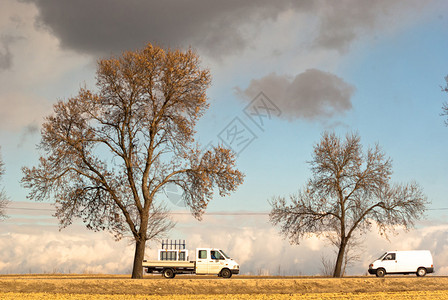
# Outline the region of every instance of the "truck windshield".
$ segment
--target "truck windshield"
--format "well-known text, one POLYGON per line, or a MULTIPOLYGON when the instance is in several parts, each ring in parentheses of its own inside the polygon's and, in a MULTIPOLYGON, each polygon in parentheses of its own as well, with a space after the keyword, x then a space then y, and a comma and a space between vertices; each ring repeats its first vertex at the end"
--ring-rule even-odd
POLYGON ((230 259, 230 258, 226 253, 225 255, 224 251, 220 250, 219 251, 226 259, 230 259))
POLYGON ((378 259, 378 260, 382 260, 382 259, 386 254, 387 256, 387 252, 383 253, 378 259))

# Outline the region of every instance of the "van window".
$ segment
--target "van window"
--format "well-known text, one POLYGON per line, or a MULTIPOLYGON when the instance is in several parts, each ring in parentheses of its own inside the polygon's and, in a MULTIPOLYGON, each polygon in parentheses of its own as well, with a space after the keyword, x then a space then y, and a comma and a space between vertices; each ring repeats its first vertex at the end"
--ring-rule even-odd
POLYGON ((201 259, 206 259, 207 257, 207 250, 199 250, 198 258, 201 259))
POLYGON ((224 260, 226 258, 218 251, 211 251, 211 258, 214 259, 220 260, 224 260))
POLYGON ((230 259, 230 258, 223 250, 219 250, 221 253, 225 258, 230 259))
POLYGON ((387 254, 385 258, 382 260, 395 260, 396 258, 396 254, 394 253, 391 253, 387 254))

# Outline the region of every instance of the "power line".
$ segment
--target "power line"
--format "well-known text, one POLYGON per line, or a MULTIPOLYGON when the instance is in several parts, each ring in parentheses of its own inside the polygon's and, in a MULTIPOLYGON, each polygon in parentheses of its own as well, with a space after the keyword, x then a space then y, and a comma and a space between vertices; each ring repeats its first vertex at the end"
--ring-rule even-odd
POLYGON ((10 206, 6 207, 6 209, 21 210, 38 211, 56 211, 53 209, 36 208, 32 208, 16 207, 8 207, 10 206))
MULTIPOLYGON (((205 212, 205 215, 228 216, 251 215, 269 215, 269 212, 260 212, 250 211, 248 212, 205 212)), ((36 211, 48 211, 55 212, 55 209, 41 208, 35 208, 15 207, 7 207, 7 209, 17 210, 36 211)), ((168 214, 177 215, 189 215, 192 213, 188 212, 171 212, 168 214)))
MULTIPOLYGON (((206 212, 203 214, 207 215, 226 216, 237 216, 244 215, 242 216, 249 215, 255 215, 253 216, 260 215, 269 215, 269 212, 206 212)), ((188 212, 172 212, 168 214, 179 215, 189 215, 192 213, 188 212)))
MULTIPOLYGON (((219 216, 250 216, 265 215, 269 215, 269 212, 246 211, 245 211, 241 212, 205 212, 204 215, 219 216)), ((48 211, 55 212, 55 209, 43 208, 37 208, 15 207, 7 207, 7 209, 17 210, 34 211, 48 211)), ((169 214, 174 215, 189 215, 192 213, 188 212, 169 212, 169 214)), ((448 210, 448 208, 428 208, 427 210, 429 211, 444 210, 448 210)))

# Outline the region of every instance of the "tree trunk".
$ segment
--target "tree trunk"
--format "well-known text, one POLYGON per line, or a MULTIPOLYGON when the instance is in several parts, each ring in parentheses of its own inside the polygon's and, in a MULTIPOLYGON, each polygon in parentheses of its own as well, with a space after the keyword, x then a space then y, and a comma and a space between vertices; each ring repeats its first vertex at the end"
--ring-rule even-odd
POLYGON ((341 243, 340 244, 336 262, 334 270, 333 277, 342 277, 342 270, 343 262, 347 241, 345 237, 341 239, 341 243))
POLYGON ((139 238, 136 242, 135 253, 133 267, 132 274, 132 278, 135 279, 139 279, 143 278, 143 270, 142 263, 144 258, 145 250, 145 246, 146 240, 141 238, 139 238))

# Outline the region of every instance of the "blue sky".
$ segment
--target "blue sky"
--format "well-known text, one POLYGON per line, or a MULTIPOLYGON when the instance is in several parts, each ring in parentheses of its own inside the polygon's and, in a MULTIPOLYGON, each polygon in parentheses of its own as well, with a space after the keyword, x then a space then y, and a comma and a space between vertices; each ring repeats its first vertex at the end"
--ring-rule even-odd
MULTIPOLYGON (((147 41, 173 47, 193 47, 201 57, 202 64, 210 69, 214 80, 208 94, 212 107, 198 124, 198 140, 205 145, 210 142, 218 142, 218 136, 235 118, 244 124, 256 138, 240 153, 236 164, 246 174, 245 182, 238 191, 225 198, 216 197, 209 205, 208 212, 270 211, 268 201, 273 195, 289 195, 304 185, 310 174, 307 162, 311 159, 312 149, 325 129, 344 135, 348 132, 359 132, 365 147, 378 142, 393 160, 393 182, 419 182, 431 202, 426 219, 417 225, 426 230, 437 233, 437 226, 444 226, 448 211, 448 128, 440 115, 442 103, 448 101, 448 94, 440 92, 448 74, 448 4, 445 1, 343 1, 337 7, 334 1, 280 1, 276 6, 267 1, 224 4, 217 2, 191 1, 186 14, 182 1, 172 1, 173 7, 151 1, 124 6, 119 1, 95 1, 89 12, 83 8, 89 3, 66 4, 58 1, 3 1, 0 14, 0 149, 7 171, 1 182, 11 200, 11 207, 22 207, 25 204, 38 209, 42 204, 31 202, 24 204, 27 191, 18 184, 22 176, 21 167, 37 165, 38 153, 36 146, 43 117, 51 113, 51 105, 59 99, 72 97, 82 84, 94 88, 95 59, 142 47, 147 41), (258 128, 243 111, 261 91, 282 111, 280 116, 265 119, 264 127, 258 128), (308 89, 311 83, 323 79, 322 90, 308 89), (328 88, 336 96, 327 100, 321 91, 328 88), (164 21, 157 16, 172 11, 164 21), (325 99, 323 107, 316 104, 318 100, 325 99), (127 23, 115 21, 126 16, 127 23), (65 19, 54 16, 69 13, 65 19)), ((238 237, 238 224, 248 232, 261 226, 277 240, 276 229, 267 224, 267 219, 248 221, 247 218, 235 218, 233 228, 206 222, 203 224, 183 216, 173 234, 173 238, 187 238, 198 244, 200 241, 216 241, 203 236, 208 233, 198 227, 216 226, 216 229, 238 237), (187 229, 204 231, 200 238, 187 229)), ((26 231, 35 217, 28 211, 10 210, 12 217, 6 221, 8 232, 3 235, 26 231)), ((69 231, 82 239, 91 235, 80 226, 69 231)), ((57 232, 56 221, 45 221, 45 230, 57 232)), ((293 251, 285 240, 282 242, 283 251, 293 251)), ((50 220, 49 210, 44 215, 43 220, 50 220)), ((172 205, 172 210, 185 211, 172 205)), ((437 250, 446 244, 437 244, 437 250)), ((439 259, 448 262, 448 257, 439 259)))
MULTIPOLYGON (((448 144, 448 130, 443 124, 444 119, 440 115, 442 102, 446 100, 446 95, 442 93, 440 88, 445 82, 448 47, 448 23, 445 17, 430 16, 395 34, 377 35, 372 39, 364 37, 362 42, 354 43, 352 52, 343 55, 334 71, 357 89, 351 98, 352 108, 340 115, 318 121, 298 120, 290 121, 274 119, 267 121, 265 131, 261 133, 243 113, 246 102, 241 102, 233 90, 220 90, 214 104, 201 124, 200 135, 212 131, 219 132, 219 126, 224 127, 236 116, 241 117, 257 135, 257 139, 240 154, 239 164, 247 175, 245 185, 228 200, 223 199, 209 205, 220 210, 226 210, 226 202, 246 210, 265 210, 270 208, 264 200, 273 195, 287 195, 297 190, 310 174, 306 162, 311 159, 312 147, 319 139, 323 130, 333 130, 342 135, 351 131, 359 132, 366 147, 378 142, 393 160, 394 170, 393 181, 400 182, 417 181, 423 186, 431 202, 431 209, 447 207, 447 187, 445 183, 448 177, 448 162, 445 157, 448 144)), ((272 71, 269 64, 266 69, 253 72, 242 70, 250 78, 260 77, 272 71)), ((247 80, 236 75, 236 79, 229 84, 238 87, 247 86, 247 80)), ((296 69, 287 67, 284 71, 292 74, 304 71, 300 67, 296 69)), ((440 217, 440 212, 430 211, 427 215, 440 217)), ((275 104, 275 95, 267 94, 275 104)), ((258 62, 252 62, 258 68, 258 62)))

